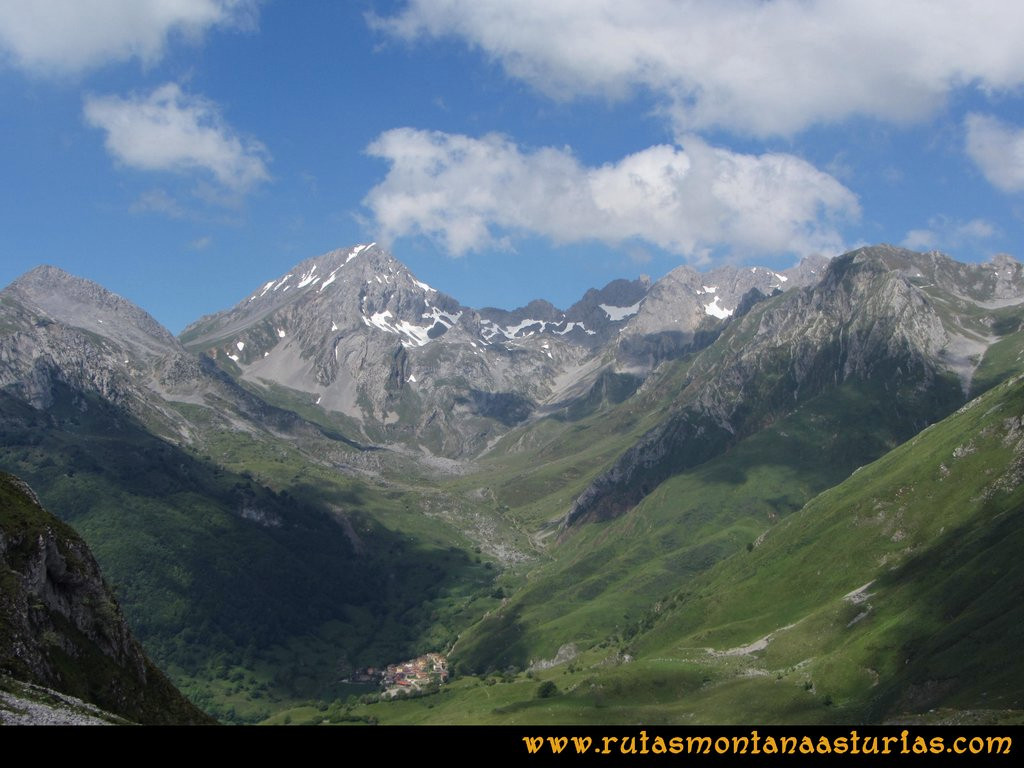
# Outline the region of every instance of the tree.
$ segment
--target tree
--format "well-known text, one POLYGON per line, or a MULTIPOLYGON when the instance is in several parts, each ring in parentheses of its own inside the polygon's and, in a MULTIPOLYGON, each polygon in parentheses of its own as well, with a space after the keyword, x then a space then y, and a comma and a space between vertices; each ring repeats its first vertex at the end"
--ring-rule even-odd
POLYGON ((536 694, 536 698, 549 698, 555 696, 558 692, 558 688, 554 681, 548 680, 541 683, 538 687, 536 694))

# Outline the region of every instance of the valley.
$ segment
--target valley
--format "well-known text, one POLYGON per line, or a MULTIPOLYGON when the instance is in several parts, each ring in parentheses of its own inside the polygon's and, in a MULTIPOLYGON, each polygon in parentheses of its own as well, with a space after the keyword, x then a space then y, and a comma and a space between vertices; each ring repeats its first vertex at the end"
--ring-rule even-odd
POLYGON ((21 478, 87 541, 145 650, 196 705, 223 722, 538 723, 888 722, 893 720, 1018 722, 1024 713, 1017 648, 1024 433, 1024 266, 1006 256, 977 265, 889 246, 866 247, 831 260, 810 259, 787 271, 725 266, 704 274, 681 266, 657 282, 616 280, 563 311, 539 300, 516 310, 468 308, 416 278, 388 252, 371 243, 332 251, 268 280, 230 309, 202 318, 176 338, 128 301, 52 267, 33 270, 0 292, 0 469, 21 478), (356 671, 443 654, 447 681, 417 698, 383 697, 351 682, 356 671))

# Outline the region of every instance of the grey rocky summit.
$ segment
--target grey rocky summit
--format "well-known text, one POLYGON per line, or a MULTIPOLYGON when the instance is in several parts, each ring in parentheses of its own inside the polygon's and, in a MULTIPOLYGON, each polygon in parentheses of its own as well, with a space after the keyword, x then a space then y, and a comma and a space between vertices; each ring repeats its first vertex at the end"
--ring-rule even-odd
POLYGON ((309 405, 344 416, 360 429, 359 439, 371 442, 406 442, 431 453, 453 457, 476 454, 512 426, 553 412, 574 398, 584 396, 608 374, 644 375, 661 361, 708 341, 737 310, 779 291, 813 281, 816 268, 805 264, 787 272, 745 267, 726 267, 704 274, 683 266, 653 284, 649 279, 617 280, 600 289, 592 289, 565 312, 540 299, 518 309, 469 308, 420 280, 382 248, 370 243, 313 257, 263 285, 231 309, 199 320, 181 336, 188 349, 208 355, 226 370, 273 396, 285 390, 309 405))

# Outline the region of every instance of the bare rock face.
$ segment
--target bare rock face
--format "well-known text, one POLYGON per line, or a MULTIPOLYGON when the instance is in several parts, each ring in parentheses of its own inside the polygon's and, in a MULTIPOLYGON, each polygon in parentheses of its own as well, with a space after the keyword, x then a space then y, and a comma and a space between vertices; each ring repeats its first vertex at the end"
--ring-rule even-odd
POLYGON ((279 387, 326 411, 343 414, 359 424, 367 441, 410 443, 447 456, 472 455, 508 429, 589 390, 604 372, 644 373, 664 359, 711 340, 752 289, 763 289, 762 297, 787 284, 788 276, 770 270, 727 268, 705 277, 684 266, 652 286, 649 279, 614 281, 601 289, 593 289, 565 312, 539 299, 515 310, 468 308, 416 278, 387 252, 373 244, 331 252, 299 264, 287 274, 266 283, 230 310, 201 319, 181 335, 187 348, 208 355, 230 373, 269 390, 279 387))
POLYGON ((290 429, 299 425, 299 418, 272 408, 245 390, 208 360, 187 351, 171 333, 132 303, 95 284, 51 267, 37 267, 0 292, 0 391, 42 412, 53 408, 58 392, 71 393, 80 409, 88 408, 85 395, 95 395, 158 434, 176 441, 191 442, 196 429, 174 404, 181 402, 209 406, 208 418, 229 426, 245 420, 253 428, 290 429))
POLYGON ((268 282, 230 310, 203 319, 186 329, 181 338, 189 349, 207 354, 226 370, 258 386, 282 388, 304 399, 304 403, 349 417, 363 429, 362 439, 377 442, 408 442, 442 455, 459 456, 482 449, 490 439, 533 415, 556 390, 561 376, 591 355, 612 326, 622 327, 630 315, 600 310, 601 300, 635 300, 645 290, 624 280, 565 314, 546 302, 534 302, 518 310, 470 309, 421 281, 385 251, 372 244, 332 252, 300 264, 284 276, 268 282), (587 324, 582 318, 601 312, 587 324))
POLYGON ((667 477, 705 461, 829 387, 853 380, 884 382, 893 400, 905 404, 909 413, 917 402, 934 403, 935 417, 944 416, 962 402, 981 353, 995 337, 985 337, 977 327, 964 327, 960 316, 945 309, 955 300, 965 300, 979 308, 994 302, 1024 302, 1024 282, 1019 264, 1001 258, 988 265, 963 265, 937 254, 920 254, 886 246, 862 249, 832 260, 819 282, 797 289, 731 323, 708 354, 696 357, 672 415, 645 435, 578 496, 563 520, 564 527, 585 519, 611 518, 628 510, 667 477), (956 351, 971 348, 976 354, 966 360, 956 351))
POLYGON ((19 479, 0 472, 0 672, 13 678, 71 694, 133 721, 155 723, 207 723, 210 719, 184 699, 146 656, 131 633, 87 546, 70 528, 45 511, 32 491, 19 479))
POLYGON ((198 370, 189 366, 191 357, 173 336, 141 308, 91 282, 70 275, 54 267, 43 266, 25 274, 0 293, 0 323, 7 332, 0 334, 0 387, 42 411, 53 404, 55 385, 63 384, 78 392, 92 392, 129 413, 148 421, 161 412, 156 393, 171 377, 178 386, 198 383, 198 370))
POLYGON ((131 302, 87 280, 73 276, 54 266, 40 266, 19 278, 5 290, 5 294, 28 308, 40 318, 59 319, 62 324, 79 328, 109 339, 138 358, 166 356, 168 350, 180 348, 177 340, 150 315, 131 302))

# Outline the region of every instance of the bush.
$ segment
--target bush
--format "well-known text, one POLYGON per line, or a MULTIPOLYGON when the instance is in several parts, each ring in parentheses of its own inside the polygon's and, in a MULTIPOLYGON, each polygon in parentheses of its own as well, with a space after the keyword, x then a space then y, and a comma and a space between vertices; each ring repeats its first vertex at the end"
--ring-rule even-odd
POLYGON ((558 692, 558 688, 554 681, 548 680, 540 684, 537 690, 536 695, 537 698, 549 698, 555 696, 558 692))

